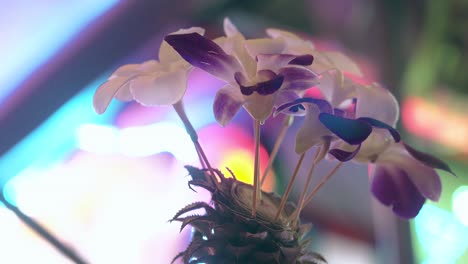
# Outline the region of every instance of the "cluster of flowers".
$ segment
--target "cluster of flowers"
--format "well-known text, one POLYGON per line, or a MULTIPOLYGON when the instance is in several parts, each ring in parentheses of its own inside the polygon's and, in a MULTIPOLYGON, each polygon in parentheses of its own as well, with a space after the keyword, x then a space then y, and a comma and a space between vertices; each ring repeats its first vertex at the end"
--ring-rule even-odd
POLYGON ((214 116, 221 125, 227 125, 241 108, 245 109, 257 124, 263 124, 269 117, 281 114, 305 117, 297 134, 295 149, 298 154, 303 154, 313 147, 319 147, 320 151, 316 156, 315 163, 330 155, 341 162, 353 161, 363 163, 375 164, 372 177, 371 191, 379 201, 388 206, 400 217, 411 218, 416 216, 427 198, 437 202, 441 193, 441 180, 434 169, 451 170, 446 164, 431 155, 416 150, 401 141, 399 133, 395 128, 399 115, 398 103, 392 94, 377 83, 362 83, 363 75, 357 64, 341 52, 319 50, 309 41, 303 39, 292 33, 276 29, 268 29, 266 38, 246 39, 229 20, 224 20, 224 36, 211 40, 205 37, 203 28, 182 29, 166 36, 159 49, 159 61, 151 60, 138 64, 125 65, 117 69, 97 91, 94 98, 94 107, 98 113, 103 113, 114 97, 120 100, 134 100, 145 106, 179 105, 186 91, 188 74, 194 66, 224 81, 226 85, 217 91, 213 106, 214 116), (316 86, 324 97, 318 98, 306 97, 306 90, 316 86))

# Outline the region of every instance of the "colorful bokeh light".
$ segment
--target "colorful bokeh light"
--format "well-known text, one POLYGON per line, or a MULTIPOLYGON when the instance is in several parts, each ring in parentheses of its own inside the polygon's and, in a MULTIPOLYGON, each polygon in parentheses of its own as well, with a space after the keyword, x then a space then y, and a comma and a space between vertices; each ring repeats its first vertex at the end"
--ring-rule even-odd
MULTIPOLYGON (((206 146, 207 152, 215 167, 219 168, 225 176, 231 173, 225 168, 227 167, 235 174, 237 178, 247 183, 253 183, 254 167, 254 140, 251 133, 247 132, 244 128, 233 124, 223 128, 217 124, 213 124, 200 130, 200 141, 206 146)), ((260 149, 260 173, 262 175, 269 162, 269 154, 261 144, 260 149)), ((268 191, 273 191, 274 187, 275 179, 274 173, 270 173, 267 178, 263 186, 263 190, 268 191)))
POLYGON ((448 107, 441 104, 436 104, 419 97, 407 97, 403 103, 402 108, 402 118, 404 126, 412 133, 421 137, 432 140, 464 153, 468 153, 468 123, 468 119, 464 114, 453 111, 448 107))
POLYGON ((457 259, 464 254, 468 246, 468 227, 459 222, 457 218, 450 212, 430 204, 425 204, 418 215, 415 219, 415 230, 417 239, 423 250, 425 258, 423 264, 447 263, 456 263, 457 259))
POLYGON ((464 185, 457 188, 453 194, 452 199, 452 209, 455 216, 458 220, 468 228, 468 186, 464 185))
POLYGON ((78 0, 62 1, 39 0, 35 1, 4 1, 0 10, 0 30, 2 37, 0 44, 0 49, 4 63, 0 67, 0 102, 4 100, 11 92, 35 70, 45 63, 93 21, 119 3, 119 0, 78 0))
MULTIPOLYGON (((167 154, 154 155, 146 158, 129 158, 119 154, 103 155, 86 152, 78 152, 67 161, 48 168, 39 168, 31 167, 10 181, 8 185, 13 191, 18 207, 28 214, 41 222, 50 230, 58 235, 62 240, 71 245, 92 263, 152 263, 155 259, 167 264, 185 245, 190 233, 189 228, 179 235, 180 224, 168 222, 178 209, 194 201, 208 201, 209 197, 203 192, 194 193, 187 188, 187 172, 183 169, 183 165, 171 155, 167 154)), ((30 236, 27 241, 40 239, 29 230, 30 236)), ((32 241, 29 250, 39 247, 41 243, 34 246, 32 241)), ((64 263, 55 261, 45 263, 64 263)))

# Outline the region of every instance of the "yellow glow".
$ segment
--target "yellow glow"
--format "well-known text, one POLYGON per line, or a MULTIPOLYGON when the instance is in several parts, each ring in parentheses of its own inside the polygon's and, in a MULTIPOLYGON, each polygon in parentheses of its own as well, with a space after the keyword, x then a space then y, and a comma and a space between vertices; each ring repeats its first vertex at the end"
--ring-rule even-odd
POLYGON ((238 150, 228 154, 220 163, 221 172, 225 175, 230 175, 229 171, 225 168, 227 167, 234 173, 237 179, 241 181, 249 184, 253 184, 253 174, 254 166, 253 162, 254 158, 250 152, 243 150, 238 150))
MULTIPOLYGON (((226 177, 232 174, 225 168, 227 167, 233 172, 238 180, 243 182, 249 184, 253 185, 254 165, 254 156, 252 152, 244 149, 239 149, 232 151, 228 152, 228 154, 222 158, 221 162, 218 165, 218 167, 226 177)), ((270 171, 270 173, 267 177, 263 186, 262 185, 262 190, 267 191, 273 191, 274 187, 275 180, 275 176, 274 172, 270 171)), ((262 175, 267 165, 268 161, 268 157, 265 155, 260 155, 260 175, 262 175)))

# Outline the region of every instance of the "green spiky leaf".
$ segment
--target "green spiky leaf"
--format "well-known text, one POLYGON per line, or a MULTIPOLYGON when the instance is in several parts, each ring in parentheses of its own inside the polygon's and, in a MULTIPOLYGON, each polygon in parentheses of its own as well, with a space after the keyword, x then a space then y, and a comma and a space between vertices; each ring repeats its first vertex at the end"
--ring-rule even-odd
POLYGON ((205 215, 192 215, 190 216, 189 216, 181 218, 176 218, 172 220, 174 221, 178 221, 182 222, 180 230, 180 232, 188 225, 195 221, 200 222, 213 223, 213 222, 209 216, 205 215))
POLYGON ((171 220, 172 221, 179 217, 180 216, 191 211, 203 208, 204 209, 205 209, 207 215, 210 215, 214 213, 215 212, 213 208, 211 206, 204 202, 197 202, 190 204, 179 210, 171 220))

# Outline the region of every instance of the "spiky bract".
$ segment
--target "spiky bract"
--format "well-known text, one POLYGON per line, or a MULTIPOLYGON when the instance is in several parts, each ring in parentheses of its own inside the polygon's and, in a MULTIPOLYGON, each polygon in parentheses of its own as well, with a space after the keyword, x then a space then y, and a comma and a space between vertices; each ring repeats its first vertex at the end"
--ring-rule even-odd
POLYGON ((310 224, 302 225, 298 219, 287 220, 296 208, 291 202, 287 204, 275 221, 275 215, 278 209, 281 198, 276 194, 263 192, 261 203, 258 207, 256 217, 251 217, 252 198, 254 190, 252 186, 241 182, 233 178, 228 178, 215 169, 216 176, 212 175, 207 171, 198 169, 190 166, 186 166, 192 178, 189 182, 189 188, 193 185, 201 187, 212 193, 212 206, 203 202, 198 202, 188 205, 179 211, 170 221, 182 221, 181 230, 188 225, 194 228, 192 240, 187 249, 176 256, 173 262, 180 258, 187 264, 207 263, 212 264, 224 263, 229 264, 267 263, 290 264, 313 264, 327 262, 319 254, 308 251, 310 240, 304 239, 305 234, 312 228, 310 224), (196 214, 186 215, 198 209, 204 209, 206 214, 196 214))

